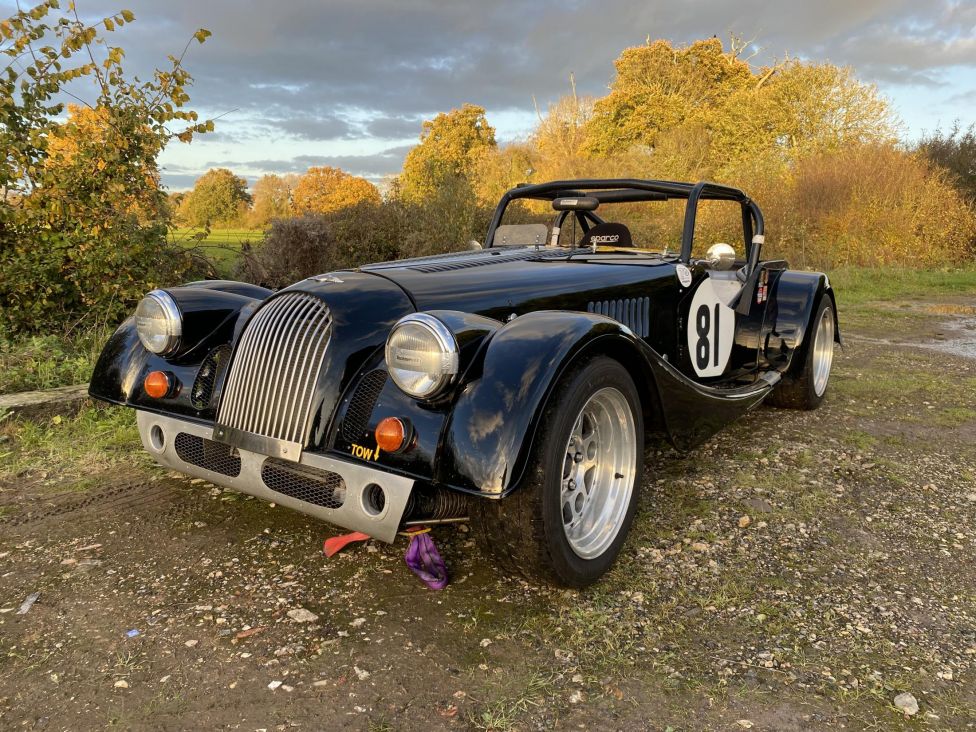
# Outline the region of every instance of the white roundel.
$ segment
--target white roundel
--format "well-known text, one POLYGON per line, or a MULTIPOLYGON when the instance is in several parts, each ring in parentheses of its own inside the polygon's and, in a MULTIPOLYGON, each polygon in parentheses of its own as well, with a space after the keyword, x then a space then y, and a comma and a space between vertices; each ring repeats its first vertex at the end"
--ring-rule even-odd
POLYGON ((687 324, 687 347, 696 375, 703 377, 719 376, 725 371, 730 357, 735 331, 735 311, 720 298, 711 279, 706 277, 695 292, 688 315, 687 324))

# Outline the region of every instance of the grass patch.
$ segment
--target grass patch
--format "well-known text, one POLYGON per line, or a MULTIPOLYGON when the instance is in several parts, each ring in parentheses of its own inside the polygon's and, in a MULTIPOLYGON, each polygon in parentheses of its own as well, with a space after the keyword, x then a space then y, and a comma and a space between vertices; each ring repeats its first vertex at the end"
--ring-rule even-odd
POLYGON ((81 490, 98 484, 92 477, 122 463, 135 464, 149 462, 149 458, 138 448, 140 444, 134 410, 113 408, 107 409, 88 407, 72 418, 56 418, 43 422, 5 420, 0 425, 0 437, 6 438, 0 445, 0 482, 34 477, 60 484, 82 478, 81 490))
POLYGON ((846 432, 841 435, 843 441, 861 451, 870 451, 877 443, 877 438, 862 430, 854 429, 846 432))
POLYGON ((509 695, 503 696, 482 706, 480 710, 468 719, 474 729, 497 731, 520 729, 524 728, 522 723, 525 717, 542 708, 556 694, 552 675, 544 673, 534 673, 519 684, 519 690, 509 695))
POLYGON ((115 328, 103 325, 79 332, 15 337, 0 333, 0 394, 45 389, 87 382, 90 378, 95 363, 105 343, 115 328))
MULTIPOLYGON (((946 401, 947 386, 951 383, 953 401, 959 404, 976 404, 976 377, 949 377, 935 368, 931 360, 919 355, 903 352, 886 352, 862 361, 859 365, 860 373, 852 374, 841 372, 834 374, 831 383, 835 394, 853 402, 859 411, 871 406, 880 408, 907 407, 898 415, 901 421, 931 421, 938 415, 951 414, 947 419, 965 421, 966 413, 973 411, 966 407, 943 406, 946 401)), ((873 408, 866 413, 874 413, 873 408)))
POLYGON ((965 306, 946 304, 920 309, 918 303, 933 299, 974 294, 976 290, 976 268, 937 270, 916 270, 900 268, 871 269, 863 268, 848 268, 832 272, 830 278, 836 294, 842 330, 853 329, 872 336, 910 338, 930 327, 934 316, 964 314, 965 306))
POLYGON ((976 409, 962 406, 952 406, 944 409, 936 414, 934 418, 935 423, 941 426, 950 427, 958 427, 971 422, 976 422, 976 409))
POLYGON ((855 306, 874 301, 923 300, 928 298, 961 295, 971 295, 976 292, 976 268, 969 267, 960 269, 920 270, 905 268, 845 268, 830 272, 830 280, 839 301, 839 307, 842 313, 845 306, 855 306))

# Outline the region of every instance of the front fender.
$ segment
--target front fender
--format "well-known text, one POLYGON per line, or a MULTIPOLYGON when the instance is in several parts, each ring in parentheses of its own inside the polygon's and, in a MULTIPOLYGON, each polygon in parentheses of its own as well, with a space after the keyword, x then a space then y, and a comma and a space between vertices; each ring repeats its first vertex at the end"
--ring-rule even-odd
POLYGON ((442 434, 437 465, 437 482, 494 496, 504 495, 518 484, 541 414, 551 390, 573 358, 599 339, 624 340, 636 349, 637 339, 625 326, 607 317, 591 313, 548 311, 537 311, 517 318, 497 330, 484 348, 478 377, 462 388, 442 434))
POLYGON ((213 408, 197 409, 192 405, 190 390, 202 362, 215 347, 235 342, 241 325, 270 291, 255 287, 246 294, 215 287, 202 287, 192 284, 166 289, 179 306, 183 322, 183 344, 177 355, 167 358, 149 352, 139 341, 133 316, 124 321, 103 348, 95 367, 89 385, 89 396, 103 401, 200 419, 213 419, 213 408), (144 393, 143 384, 146 375, 155 369, 172 373, 177 385, 174 394, 163 399, 151 399, 144 393))

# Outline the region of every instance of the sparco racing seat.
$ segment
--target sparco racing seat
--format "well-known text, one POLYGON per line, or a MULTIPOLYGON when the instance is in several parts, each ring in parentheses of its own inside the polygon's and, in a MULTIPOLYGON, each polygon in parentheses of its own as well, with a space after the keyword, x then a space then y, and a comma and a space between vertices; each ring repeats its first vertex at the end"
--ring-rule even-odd
POLYGON ((595 226, 585 233, 580 242, 580 247, 595 246, 620 247, 628 248, 633 247, 632 237, 630 231, 623 223, 604 222, 595 226))

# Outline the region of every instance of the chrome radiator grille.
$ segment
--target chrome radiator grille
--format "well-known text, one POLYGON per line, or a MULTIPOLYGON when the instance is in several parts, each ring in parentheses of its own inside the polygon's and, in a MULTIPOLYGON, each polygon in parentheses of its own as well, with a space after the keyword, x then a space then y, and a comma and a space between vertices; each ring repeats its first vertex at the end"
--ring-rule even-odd
POLYGON ((217 416, 219 426, 293 443, 303 443, 306 438, 314 391, 331 333, 331 319, 328 308, 320 299, 305 293, 287 293, 273 299, 259 309, 244 330, 233 357, 217 416))

